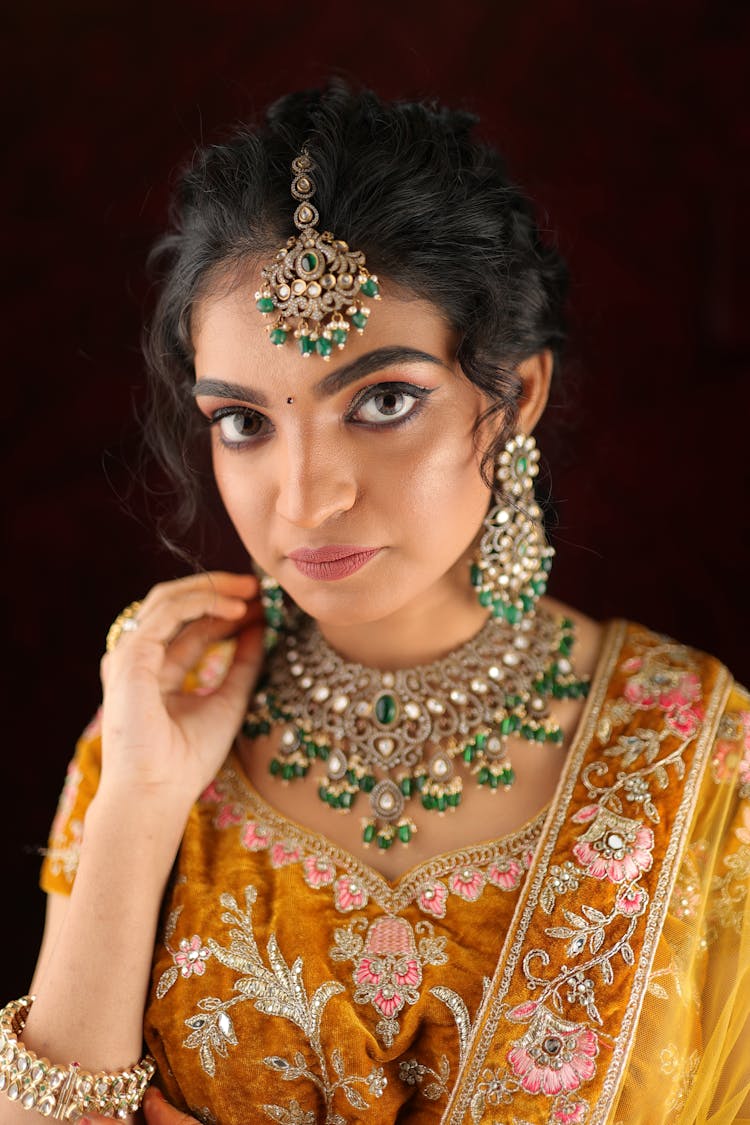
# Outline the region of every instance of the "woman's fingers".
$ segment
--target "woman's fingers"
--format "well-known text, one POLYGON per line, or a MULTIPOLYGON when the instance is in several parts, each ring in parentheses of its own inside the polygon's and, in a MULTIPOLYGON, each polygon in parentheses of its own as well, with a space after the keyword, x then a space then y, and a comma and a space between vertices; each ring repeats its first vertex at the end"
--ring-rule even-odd
POLYGON ((147 1125, 198 1125, 195 1119, 172 1106, 166 1101, 158 1090, 152 1087, 147 1092, 143 1104, 144 1111, 147 1125))
POLYGON ((263 611, 259 600, 253 600, 246 607, 246 611, 242 618, 231 622, 218 618, 204 618, 186 625, 168 646, 162 674, 162 686, 165 691, 179 691, 188 673, 196 669, 209 647, 219 642, 237 637, 248 626, 263 619, 263 611))
MULTIPOLYGON (((141 1110, 145 1116, 146 1125, 199 1125, 196 1119, 170 1105, 156 1088, 152 1087, 146 1092, 141 1110)), ((79 1119, 79 1125, 112 1125, 112 1118, 88 1113, 85 1117, 79 1119)), ((141 1121, 140 1113, 136 1120, 141 1121)))

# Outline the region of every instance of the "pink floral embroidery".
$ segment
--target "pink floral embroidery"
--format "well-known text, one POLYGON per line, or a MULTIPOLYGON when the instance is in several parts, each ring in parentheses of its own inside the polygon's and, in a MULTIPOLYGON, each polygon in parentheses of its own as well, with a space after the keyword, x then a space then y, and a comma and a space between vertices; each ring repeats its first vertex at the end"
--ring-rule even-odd
POLYGON ((357 989, 355 1000, 359 1003, 370 1003, 388 1022, 387 1026, 378 1026, 385 1039, 397 1033, 398 1025, 391 1022, 406 1002, 413 1004, 418 998, 418 988, 422 980, 422 967, 417 952, 411 927, 405 920, 391 916, 378 919, 370 925, 362 954, 356 964, 353 975, 357 989))
POLYGON ((579 1125, 585 1121, 587 1109, 587 1103, 580 1101, 571 1102, 566 1099, 565 1103, 553 1111, 552 1118, 554 1122, 558 1122, 562 1125, 579 1125))
POLYGON ((310 855, 305 858, 303 862, 303 871, 305 880, 307 884, 315 889, 329 885, 334 881, 336 870, 333 864, 326 860, 316 856, 310 855))
POLYGON ((215 780, 209 784, 202 794, 200 800, 205 803, 216 804, 220 804, 223 799, 215 780))
POLYGON ((517 860, 505 858, 490 866, 487 876, 490 882, 506 890, 513 890, 520 884, 523 873, 523 868, 517 860))
POLYGON ((343 912, 347 912, 364 907, 368 900, 368 895, 358 880, 351 876, 341 875, 334 884, 334 900, 337 909, 343 912))
POLYGON ((271 838, 271 831, 265 826, 253 821, 248 821, 243 830, 241 837, 241 842, 244 847, 251 851, 258 851, 266 849, 269 846, 271 838))
POLYGON ((667 711, 665 717, 665 723, 674 733, 683 738, 690 738, 698 729, 703 718, 703 712, 701 708, 682 707, 667 711))
POLYGON ((648 897, 645 891, 637 887, 629 887, 621 890, 616 900, 616 908, 619 913, 627 917, 635 917, 641 915, 644 911, 647 905, 648 897))
POLYGON ((484 888, 485 878, 481 871, 476 868, 462 868, 451 876, 449 881, 450 891, 468 901, 476 901, 480 896, 484 888))
POLYGON ((174 963, 178 966, 183 977, 188 978, 192 975, 201 976, 205 973, 205 962, 211 955, 210 950, 202 945, 199 935, 193 935, 192 940, 182 939, 177 952, 173 954, 174 963))
POLYGON ((698 676, 693 672, 685 672, 681 676, 676 685, 660 694, 658 702, 660 708, 666 711, 670 711, 683 708, 699 699, 701 694, 701 685, 698 676))
POLYGON ((589 876, 598 879, 606 879, 616 884, 637 879, 641 873, 651 869, 654 839, 652 830, 639 822, 613 813, 598 806, 592 805, 580 810, 571 818, 579 823, 591 820, 586 832, 573 847, 573 854, 589 876))
POLYGON ((238 804, 225 804, 219 809, 214 822, 221 829, 240 824, 244 819, 244 812, 242 806, 238 804))
POLYGON ((217 642, 209 648, 195 670, 195 674, 197 682, 193 692, 198 695, 207 695, 213 693, 220 685, 227 673, 236 646, 234 641, 217 642))
POLYGON ((270 853, 272 867, 277 868, 289 865, 298 861, 300 857, 300 850, 292 845, 285 841, 281 841, 272 845, 270 853))
POLYGON ((533 1017, 528 1031, 509 1051, 507 1058, 515 1076, 520 1079, 522 1088, 532 1094, 542 1093, 551 1096, 578 1089, 582 1082, 592 1078, 596 1069, 594 1060, 598 1053, 598 1038, 589 1028, 560 1019, 541 1006, 533 1017))
POLYGON ((435 880, 425 886, 418 895, 418 904, 422 911, 442 919, 446 912, 446 903, 448 896, 448 890, 442 882, 435 880))

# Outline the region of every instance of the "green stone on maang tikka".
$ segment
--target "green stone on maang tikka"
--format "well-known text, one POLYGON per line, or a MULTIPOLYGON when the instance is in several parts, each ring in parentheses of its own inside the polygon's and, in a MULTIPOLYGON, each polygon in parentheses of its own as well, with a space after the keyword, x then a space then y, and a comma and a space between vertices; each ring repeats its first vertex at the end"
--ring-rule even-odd
POLYGON ((360 311, 353 313, 351 319, 354 326, 359 329, 363 329, 366 325, 367 321, 367 315, 360 311))
POLYGON ((343 328, 336 328, 331 331, 332 342, 336 345, 342 345, 346 342, 347 336, 347 330, 343 328))
POLYGON ((332 344, 330 340, 324 337, 320 337, 316 342, 316 349, 318 354, 324 357, 330 356, 332 349, 332 344))
POLYGON ((371 277, 361 284, 360 291, 369 297, 376 297, 379 293, 379 286, 371 277))
POLYGON ((256 300, 256 308, 263 313, 274 311, 275 305, 273 299, 269 297, 262 297, 256 300))
POLYGON ((299 350, 302 355, 311 355, 315 350, 315 343, 309 335, 303 335, 299 337, 299 350))
POLYGON ((286 341, 288 335, 287 331, 281 328, 274 328, 270 334, 270 339, 273 344, 277 346, 283 345, 286 341))

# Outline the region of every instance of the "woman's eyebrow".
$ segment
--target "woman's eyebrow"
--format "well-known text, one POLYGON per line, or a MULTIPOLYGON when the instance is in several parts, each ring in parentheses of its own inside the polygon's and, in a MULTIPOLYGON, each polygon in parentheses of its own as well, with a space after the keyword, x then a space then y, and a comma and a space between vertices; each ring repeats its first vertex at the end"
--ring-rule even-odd
POLYGON ((443 367, 447 366, 433 354, 405 346, 392 345, 373 350, 330 372, 313 387, 314 394, 318 397, 328 397, 337 393, 351 383, 386 367, 400 363, 429 363, 443 367))
MULTIPOLYGON (((392 345, 373 350, 330 372, 314 385, 313 392, 319 398, 331 397, 353 382, 389 366, 406 363, 428 363, 448 369, 442 361, 432 354, 406 346, 396 346, 392 345)), ((207 378, 198 379, 192 389, 192 397, 205 396, 243 400, 262 407, 268 407, 268 397, 259 390, 248 385, 207 378)))

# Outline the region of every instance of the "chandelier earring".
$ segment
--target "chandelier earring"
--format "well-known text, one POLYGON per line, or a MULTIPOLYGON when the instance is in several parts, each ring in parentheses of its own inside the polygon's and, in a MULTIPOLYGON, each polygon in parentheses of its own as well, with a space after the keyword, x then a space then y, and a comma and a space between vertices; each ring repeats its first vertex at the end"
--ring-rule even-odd
POLYGON ((264 638, 265 649, 269 650, 275 647, 281 635, 293 627, 295 616, 285 592, 276 579, 269 575, 253 562, 253 570, 260 583, 260 596, 266 627, 264 638))
POLYGON ((472 562, 470 576, 481 605, 490 609, 494 617, 503 619, 517 629, 526 617, 533 614, 538 598, 545 593, 554 550, 546 541, 541 511, 534 497, 534 480, 538 473, 539 453, 533 436, 518 433, 507 442, 496 462, 493 502, 484 520, 478 555, 472 562))

